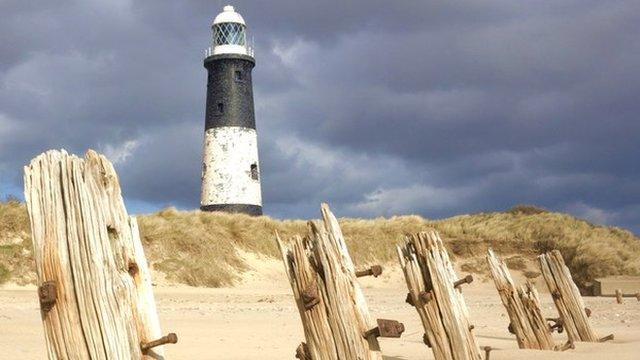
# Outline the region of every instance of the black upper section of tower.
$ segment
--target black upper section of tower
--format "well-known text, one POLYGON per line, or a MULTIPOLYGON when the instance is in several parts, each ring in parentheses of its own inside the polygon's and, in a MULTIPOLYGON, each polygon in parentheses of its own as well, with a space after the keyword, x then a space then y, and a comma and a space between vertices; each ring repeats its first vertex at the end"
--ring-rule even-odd
POLYGON ((255 60, 251 56, 236 54, 220 54, 207 57, 204 61, 204 66, 208 71, 205 123, 205 130, 216 127, 235 126, 255 129, 255 122, 252 83, 252 70, 255 65, 255 60))

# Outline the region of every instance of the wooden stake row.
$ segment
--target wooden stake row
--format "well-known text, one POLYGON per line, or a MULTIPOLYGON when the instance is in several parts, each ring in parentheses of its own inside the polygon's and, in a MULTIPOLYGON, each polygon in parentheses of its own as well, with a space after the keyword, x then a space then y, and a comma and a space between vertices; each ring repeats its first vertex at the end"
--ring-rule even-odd
MULTIPOLYGON (((358 275, 380 275, 380 270, 376 267, 356 273, 337 222, 326 205, 322 205, 323 223, 309 223, 309 234, 304 239, 298 236, 285 243, 276 234, 304 327, 307 342, 301 344, 297 351, 297 358, 313 360, 336 359, 376 358, 380 355, 378 343, 368 335, 381 334, 380 329, 386 328, 379 321, 378 328, 364 332, 367 342, 354 341, 364 328, 371 328, 373 324, 357 320, 370 318, 360 288, 355 280, 358 275), (348 284, 344 289, 351 290, 342 292, 330 290, 344 288, 339 284, 348 284), (328 273, 324 269, 341 270, 328 273), (348 349, 357 349, 359 356, 348 349), (328 304, 341 305, 331 309, 328 304), (326 249, 337 249, 328 253, 326 249), (351 344, 343 349, 343 344, 351 344)), ((434 229, 407 237, 402 246, 397 247, 398 257, 408 287, 407 302, 415 307, 425 330, 424 341, 432 350, 436 360, 477 360, 482 358, 460 286, 473 280, 471 276, 459 278, 438 233, 434 229)), ((516 286, 505 263, 489 250, 487 260, 499 294, 510 318, 509 330, 515 334, 520 348, 547 350, 566 350, 574 347, 574 341, 601 341, 613 339, 612 335, 599 340, 594 335, 589 339, 581 333, 592 333, 583 301, 559 252, 540 255, 542 271, 560 313, 560 318, 546 319, 542 314, 539 296, 535 286, 529 282, 522 286, 516 286), (569 341, 563 345, 555 345, 551 334, 554 329, 560 332, 567 328, 570 323, 569 341), (585 315, 583 319, 573 317, 576 313, 585 315)), ((489 358, 490 347, 485 347, 485 359, 489 358)))
MULTIPOLYGON (((105 157, 89 150, 84 160, 61 151, 50 151, 35 158, 25 169, 25 195, 31 223, 42 316, 50 359, 164 359, 162 345, 177 342, 176 334, 161 336, 149 271, 140 240, 136 220, 126 213, 114 167, 105 157)), ((303 325, 306 341, 297 348, 296 357, 302 360, 382 360, 378 337, 400 337, 405 327, 398 321, 372 318, 356 277, 379 276, 383 270, 379 265, 356 272, 337 220, 324 203, 321 208, 322 220, 308 223, 308 232, 304 238, 295 236, 286 242, 276 236, 303 325)), ((432 349, 436 360, 481 360, 481 355, 462 293, 463 285, 474 281, 470 275, 459 278, 438 233, 434 229, 407 237, 397 251, 408 289, 407 301, 416 308, 425 330, 424 340, 432 349)), ((553 326, 548 325, 542 315, 537 289, 530 283, 517 287, 504 263, 490 249, 486 259, 520 347, 545 350, 569 348, 574 341, 602 341, 612 339, 612 335, 598 340, 588 321, 588 312, 559 250, 539 256, 542 273, 561 316, 553 326), (564 328, 568 334, 570 346, 557 347, 551 339, 552 328, 564 328)), ((485 360, 491 348, 485 346, 485 360)))

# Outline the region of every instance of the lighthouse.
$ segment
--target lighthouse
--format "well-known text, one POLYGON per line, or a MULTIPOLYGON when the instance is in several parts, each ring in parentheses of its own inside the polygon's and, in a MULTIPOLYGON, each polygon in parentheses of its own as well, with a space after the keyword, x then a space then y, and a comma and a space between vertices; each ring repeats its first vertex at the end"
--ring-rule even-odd
POLYGON ((204 66, 208 72, 206 97, 205 128, 202 169, 201 211, 219 211, 262 215, 260 168, 258 159, 257 136, 255 122, 252 83, 252 70, 255 64, 252 50, 247 41, 246 24, 241 15, 231 6, 225 6, 222 12, 215 17, 212 26, 212 44, 205 52, 204 66))

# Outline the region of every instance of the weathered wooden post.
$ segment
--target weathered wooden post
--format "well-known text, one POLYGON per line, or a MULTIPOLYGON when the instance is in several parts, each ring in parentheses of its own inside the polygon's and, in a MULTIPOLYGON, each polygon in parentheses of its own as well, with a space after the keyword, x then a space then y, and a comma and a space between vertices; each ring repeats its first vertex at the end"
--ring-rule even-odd
MULTIPOLYGON (((515 335, 520 348, 525 349, 529 349, 552 350, 557 348, 553 341, 551 333, 552 328, 547 323, 541 312, 541 307, 537 291, 534 285, 529 282, 524 286, 516 287, 516 286, 505 263, 499 258, 495 254, 490 248, 486 258, 494 281, 502 302, 507 311, 510 320, 509 331, 515 335)), ((553 327, 561 331, 561 323, 557 322, 553 327)))
POLYGON ((616 289, 615 291, 615 295, 617 304, 622 304, 623 302, 623 294, 621 289, 616 289))
POLYGON ((562 257, 561 253, 557 250, 552 251, 538 256, 539 262, 543 276, 548 287, 560 316, 564 330, 566 331, 570 342, 593 342, 604 341, 613 339, 613 335, 598 339, 589 321, 590 310, 586 308, 584 302, 580 293, 572 278, 571 274, 562 257))
MULTIPOLYGON (((409 291, 407 298, 407 302, 415 307, 421 319, 425 330, 424 341, 432 350, 436 360, 476 360, 481 359, 481 353, 473 332, 474 326, 470 324, 468 310, 461 291, 461 285, 472 282, 472 277, 468 276, 461 279, 457 276, 439 234, 434 229, 407 237, 403 245, 397 247, 400 264, 403 270, 409 291)), ((487 351, 487 357, 490 347, 487 351)))
POLYGON ((140 240, 136 219, 128 216, 122 198, 116 173, 111 163, 103 156, 89 149, 84 160, 63 151, 47 151, 33 159, 25 169, 25 197, 30 217, 41 311, 49 359, 164 359, 161 344, 178 341, 174 334, 162 339, 153 295, 150 274, 140 240))
MULTIPOLYGON (((380 319, 374 322, 370 315, 363 293, 357 281, 356 271, 338 223, 327 204, 321 204, 322 221, 308 223, 308 235, 304 239, 297 235, 285 242, 276 233, 276 238, 283 257, 285 268, 291 284, 304 329, 306 343, 302 343, 296 351, 296 358, 303 360, 380 360, 382 357, 377 337, 399 337, 404 330, 403 325, 395 321, 380 319)), ((359 273, 360 276, 380 274, 381 268, 376 267, 359 273)))

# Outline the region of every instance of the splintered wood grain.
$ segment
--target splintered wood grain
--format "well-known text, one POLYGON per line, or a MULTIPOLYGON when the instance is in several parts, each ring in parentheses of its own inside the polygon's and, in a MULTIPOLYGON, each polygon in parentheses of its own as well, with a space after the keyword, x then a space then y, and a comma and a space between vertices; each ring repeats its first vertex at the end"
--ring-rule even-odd
POLYGON ((145 356, 141 353, 140 343, 159 338, 161 333, 151 286, 150 274, 140 240, 136 220, 127 214, 121 194, 117 176, 112 164, 103 156, 89 150, 84 159, 61 151, 52 150, 38 156, 24 169, 25 197, 30 218, 38 284, 53 280, 57 288, 57 301, 49 311, 41 310, 49 359, 163 359, 163 351, 160 346, 145 356))
POLYGON ((285 242, 276 233, 276 239, 282 254, 286 271, 291 284, 303 326, 308 354, 312 360, 382 360, 378 339, 373 334, 365 338, 364 333, 377 326, 370 315, 364 295, 356 279, 355 268, 347 249, 345 241, 337 220, 327 205, 323 204, 321 208, 322 220, 308 223, 308 233, 304 238, 296 236, 285 242), (318 295, 319 303, 309 309, 306 308, 302 294, 307 289, 313 289, 318 295))
POLYGON ((459 279, 454 270, 453 265, 438 233, 434 229, 407 237, 403 245, 397 247, 399 261, 404 273, 410 297, 418 313, 424 327, 426 337, 436 360, 476 360, 481 359, 481 354, 469 320, 468 308, 465 303, 461 290, 454 287, 454 282, 459 279), (429 300, 420 294, 430 294, 429 300))
POLYGON ((519 347, 525 349, 532 349, 549 350, 556 349, 551 333, 550 328, 542 314, 538 294, 533 284, 528 282, 525 286, 517 287, 514 282, 506 265, 490 248, 487 255, 487 260, 493 280, 500 296, 502 302, 507 311, 510 321, 511 327, 516 336, 519 347))
POLYGON ((573 280, 571 274, 562 257, 561 253, 557 249, 538 257, 542 273, 563 322, 564 330, 566 331, 570 341, 597 342, 598 338, 592 328, 587 315, 585 305, 579 290, 573 280))

